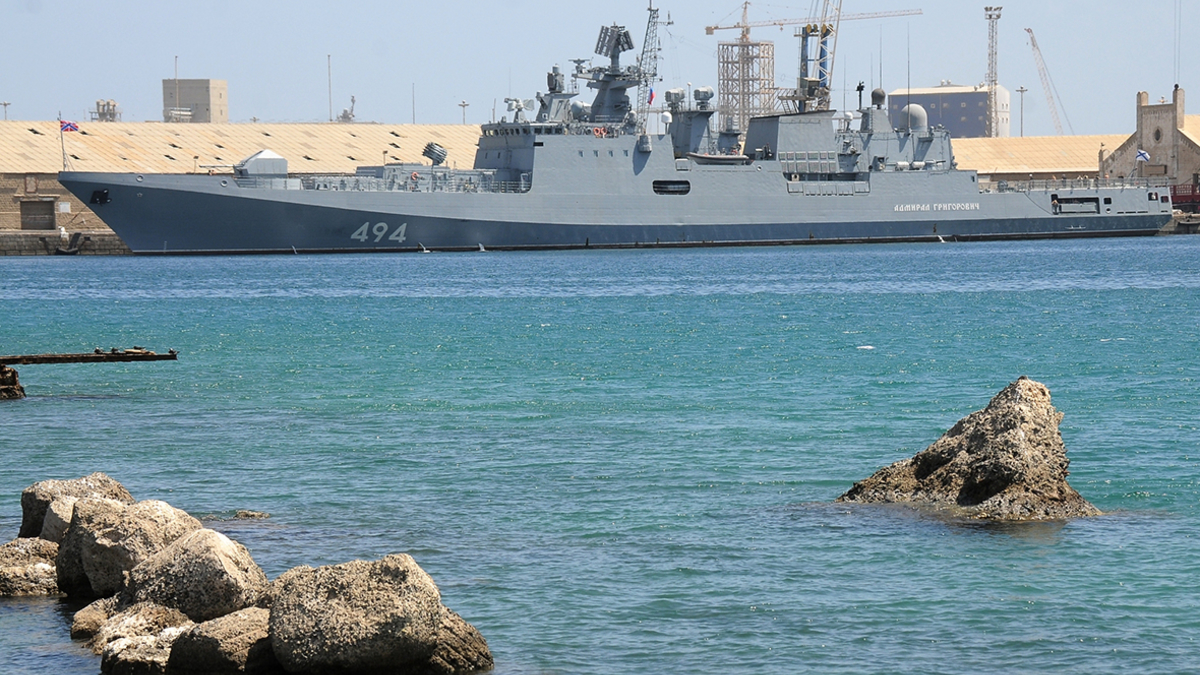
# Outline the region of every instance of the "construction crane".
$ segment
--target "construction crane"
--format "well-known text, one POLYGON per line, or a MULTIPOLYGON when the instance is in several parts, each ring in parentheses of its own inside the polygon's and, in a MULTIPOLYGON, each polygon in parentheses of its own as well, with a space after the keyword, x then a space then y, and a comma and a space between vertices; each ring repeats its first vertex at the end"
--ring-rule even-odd
MULTIPOLYGON (((785 19, 750 21, 748 15, 751 2, 743 2, 741 20, 734 24, 705 26, 706 34, 712 35, 719 30, 741 30, 739 37, 735 42, 721 42, 718 46, 718 73, 719 109, 728 127, 732 121, 737 129, 744 131, 749 117, 774 112, 777 100, 774 67, 774 43, 767 41, 753 41, 750 37, 751 28, 772 26, 803 25, 808 29, 814 28, 821 37, 820 58, 810 60, 817 61, 818 79, 822 81, 826 90, 812 109, 828 109, 832 78, 833 59, 835 52, 837 29, 839 21, 921 15, 921 10, 904 10, 842 15, 841 0, 824 0, 821 15, 798 19, 785 19)), ((809 60, 807 54, 801 53, 801 68, 806 68, 809 60)), ((794 94, 786 100, 795 100, 794 94)), ((802 51, 806 44, 802 40, 802 51)))
POLYGON ((1059 117, 1055 99, 1057 93, 1050 77, 1032 28, 1025 29, 1029 35, 1032 49, 1049 109, 1056 131, 1056 135, 1064 135, 1064 130, 1059 117))
POLYGON ((999 133, 999 116, 997 90, 998 82, 998 22, 1001 17, 1002 6, 989 6, 984 8, 985 12, 985 17, 988 22, 989 39, 988 50, 988 69, 986 78, 988 115, 987 114, 985 136, 990 137, 997 137, 999 133))

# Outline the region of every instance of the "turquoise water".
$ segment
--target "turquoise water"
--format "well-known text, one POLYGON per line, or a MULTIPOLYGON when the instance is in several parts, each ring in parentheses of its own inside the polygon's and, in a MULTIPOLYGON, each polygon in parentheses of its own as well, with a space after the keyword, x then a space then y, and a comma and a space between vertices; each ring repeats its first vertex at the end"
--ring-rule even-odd
MULTIPOLYGON (((20 490, 38 480, 106 470, 141 499, 162 498, 195 514, 224 518, 241 508, 271 512, 267 522, 212 521, 248 547, 271 578, 291 567, 410 552, 439 584, 445 600, 488 638, 500 675, 681 672, 732 673, 1193 672, 1200 669, 1200 431, 1200 236, 1133 240, 642 251, 285 257, 0 259, 0 352, 85 351, 113 346, 181 350, 179 362, 20 367, 29 399, 1 405, 0 538, 17 535, 20 490), (1021 374, 1046 383, 1062 413, 1074 488, 1110 515, 1065 523, 996 526, 950 522, 900 509, 832 504, 855 481, 922 448, 1021 374)), ((0 673, 96 673, 99 662, 66 636, 71 608, 46 600, 0 600, 0 673)))

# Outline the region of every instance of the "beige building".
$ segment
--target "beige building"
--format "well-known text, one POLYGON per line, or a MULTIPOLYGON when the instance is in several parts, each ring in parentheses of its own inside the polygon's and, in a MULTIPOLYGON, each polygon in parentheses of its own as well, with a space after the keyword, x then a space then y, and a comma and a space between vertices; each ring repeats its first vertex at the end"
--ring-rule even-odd
MULTIPOLYGON (((1171 185, 1195 186, 1200 183, 1200 115, 1185 115, 1185 91, 1177 86, 1172 94, 1172 101, 1150 104, 1148 92, 1137 93, 1137 130, 1119 146, 1113 147, 1103 161, 1104 172, 1112 176, 1155 176, 1166 177, 1171 185), (1138 157, 1139 151, 1143 152, 1141 162, 1138 157)), ((1192 191, 1185 190, 1190 196, 1192 191)))
POLYGON ((228 124, 228 89, 226 80, 194 79, 163 79, 162 83, 163 87, 163 122, 215 123, 228 124))

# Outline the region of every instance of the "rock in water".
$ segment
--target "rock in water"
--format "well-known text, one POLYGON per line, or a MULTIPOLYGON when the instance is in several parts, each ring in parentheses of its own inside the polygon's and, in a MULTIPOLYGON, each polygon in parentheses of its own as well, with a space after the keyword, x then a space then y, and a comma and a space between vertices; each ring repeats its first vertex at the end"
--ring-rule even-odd
POLYGON ((276 659, 272 650, 268 633, 269 610, 255 607, 243 610, 193 626, 176 640, 171 650, 167 671, 172 675, 268 674, 284 672, 276 659))
POLYGON ((55 568, 58 544, 37 538, 20 538, 0 546, 0 597, 15 596, 42 596, 59 594, 55 568))
POLYGON ((857 483, 836 501, 843 502, 876 503, 909 503, 956 507, 969 517, 1002 520, 1044 520, 1096 515, 1101 513, 1066 482, 1069 462, 1058 427, 1063 415, 1052 406, 1048 388, 1023 376, 996 395, 986 408, 964 417, 933 444, 911 458, 896 463, 857 483))
POLYGON ((118 482, 100 471, 81 478, 70 480, 46 480, 35 483, 22 492, 21 501, 23 514, 19 537, 38 537, 42 531, 47 510, 53 500, 63 497, 112 499, 128 504, 134 503, 133 496, 118 482))
POLYGON ((494 662, 486 641, 476 628, 467 622, 458 614, 447 608, 444 613, 439 632, 438 645, 430 659, 429 666, 426 672, 432 675, 451 675, 489 670, 494 667, 494 662))
POLYGON ((0 365, 0 400, 9 400, 25 398, 25 393, 23 387, 19 384, 18 374, 16 370, 4 365, 0 365))
POLYGON ((124 575, 135 567, 187 533, 202 527, 198 520, 162 501, 149 500, 130 505, 107 499, 80 499, 75 505, 71 522, 60 546, 57 562, 57 576, 60 589, 69 596, 79 598, 105 597, 117 593, 124 585, 124 575))
POLYGON ((131 570, 123 595, 128 603, 151 602, 180 610, 194 621, 203 622, 252 606, 267 592, 268 580, 244 546, 211 529, 201 529, 188 533, 131 570))
POLYGON ((401 672, 428 663, 436 648, 444 609, 436 585, 409 555, 390 555, 379 561, 355 561, 321 568, 297 567, 281 575, 274 585, 277 595, 271 607, 269 623, 272 648, 280 663, 290 673, 365 672, 401 672))
POLYGON ((150 603, 139 603, 115 614, 107 618, 88 642, 88 646, 97 655, 101 655, 108 645, 122 639, 146 637, 159 635, 165 629, 175 627, 187 628, 194 624, 182 612, 150 603))

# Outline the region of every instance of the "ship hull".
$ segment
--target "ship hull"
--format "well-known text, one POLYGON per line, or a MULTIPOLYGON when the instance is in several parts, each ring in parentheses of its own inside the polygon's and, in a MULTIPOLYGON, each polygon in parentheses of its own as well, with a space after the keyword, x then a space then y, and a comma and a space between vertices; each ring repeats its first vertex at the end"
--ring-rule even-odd
POLYGON ((729 182, 729 177, 693 175, 697 195, 665 196, 634 191, 618 198, 598 190, 480 194, 330 191, 241 187, 231 177, 63 172, 59 182, 87 204, 138 254, 316 253, 437 250, 606 248, 1027 239, 1154 235, 1170 218, 1169 207, 1146 209, 1144 188, 1131 202, 1144 212, 1059 214, 1026 193, 989 194, 961 189, 934 189, 931 182, 905 184, 901 178, 876 181, 868 195, 806 196, 799 184, 788 185, 784 177, 767 180, 752 174, 733 178, 744 183, 734 199, 727 190, 705 190, 707 180, 729 182))

